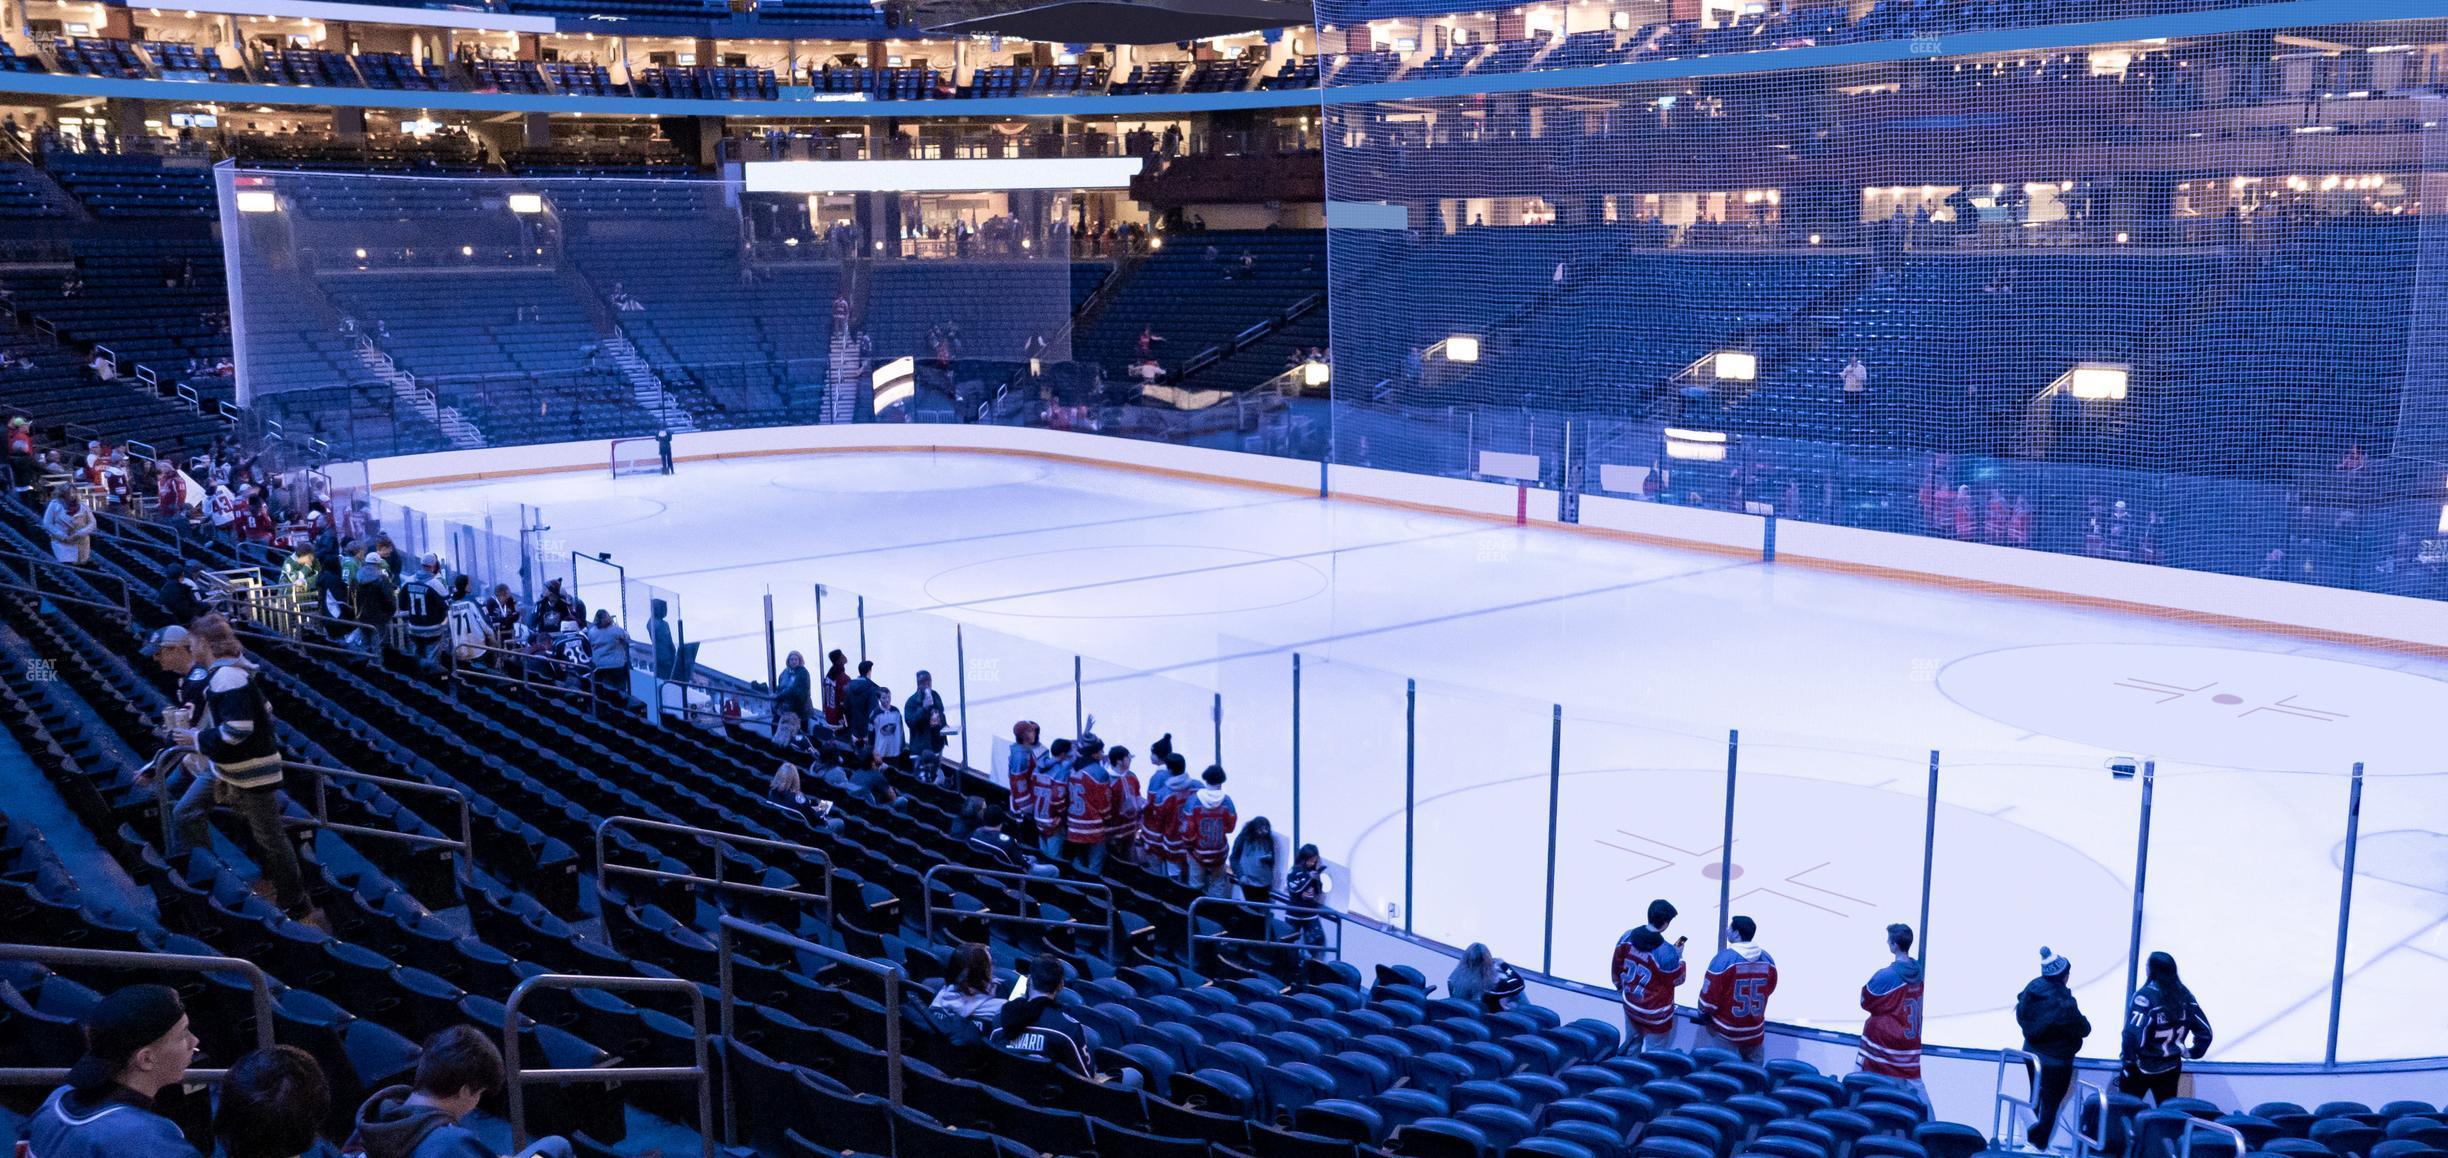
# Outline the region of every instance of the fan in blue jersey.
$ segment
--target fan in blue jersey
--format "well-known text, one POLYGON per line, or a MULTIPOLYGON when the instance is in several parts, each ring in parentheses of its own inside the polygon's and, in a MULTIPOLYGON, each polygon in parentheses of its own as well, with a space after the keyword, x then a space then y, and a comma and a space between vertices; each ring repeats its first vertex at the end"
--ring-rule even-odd
POLYGON ((2147 960, 2147 981, 2134 995, 2129 1006, 2122 1039, 2119 1091, 2162 1104, 2177 1096, 2184 1060, 2204 1057, 2212 1041, 2212 1025, 2180 978, 2174 957, 2164 952, 2153 952, 2147 960))

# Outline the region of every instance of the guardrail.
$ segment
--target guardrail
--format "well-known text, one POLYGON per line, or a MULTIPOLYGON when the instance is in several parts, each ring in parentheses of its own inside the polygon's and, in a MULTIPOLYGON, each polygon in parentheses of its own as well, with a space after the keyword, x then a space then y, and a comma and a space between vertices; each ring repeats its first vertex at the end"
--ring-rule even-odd
MULTIPOLYGON (((716 935, 721 1034, 726 1041, 736 1041, 736 995, 733 969, 739 936, 762 940, 878 977, 883 981, 888 1102, 897 1109, 904 1106, 902 993, 905 981, 901 967, 862 958, 726 914, 719 917, 716 935)), ((734 1082, 723 1082, 725 1092, 724 1145, 737 1145, 737 1119, 733 1098, 734 1082)), ((728 1053, 724 1065, 727 1079, 728 1053)))
MULTIPOLYGON (((0 944, 0 960, 31 961, 46 965, 88 965, 97 967, 203 973, 234 972, 245 975, 251 986, 257 1050, 274 1046, 274 1021, 270 979, 263 969, 251 962, 228 957, 60 947, 19 944, 0 944)), ((67 1081, 68 1068, 0 1068, 0 1086, 56 1085, 67 1081)), ((192 1082, 215 1082, 226 1076, 226 1069, 190 1069, 186 1079, 192 1082)))
POLYGON ((2070 1093, 2076 1104, 2076 1122, 2069 1132, 2075 1141, 2073 1158, 2085 1158, 2094 1153, 2106 1154, 2111 1133, 2112 1113, 2105 1085, 2076 1080, 2070 1093), (2094 1137, 2083 1133, 2081 1123, 2083 1108, 2090 1105, 2099 1106, 2098 1136, 2094 1137))
MULTIPOLYGON (((822 850, 811 846, 629 816, 613 816, 600 821, 595 828, 596 890, 599 901, 606 895, 606 878, 615 874, 710 887, 720 890, 822 903, 828 924, 835 915, 830 857, 822 850), (791 889, 726 880, 724 858, 716 851, 714 877, 609 863, 607 835, 616 827, 643 829, 744 846, 794 852, 814 860, 821 871, 821 890, 791 889)), ((611 923, 604 924, 605 944, 612 945, 611 923)))
POLYGON ((1028 873, 981 869, 957 865, 938 865, 921 876, 924 893, 924 927, 928 940, 935 940, 937 913, 992 923, 1010 923, 1042 928, 1067 928, 1099 933, 1105 941, 1105 955, 1110 959, 1116 955, 1119 939, 1113 889, 1105 884, 1034 876, 1028 873), (947 875, 970 879, 1011 881, 1017 883, 1021 913, 999 913, 987 910, 959 910, 937 905, 934 898, 934 884, 947 875), (1031 882, 1093 897, 1102 895, 1107 919, 1101 924, 1073 919, 1057 920, 1026 915, 1029 904, 1028 887, 1031 882))
POLYGON ((713 1158, 716 1152, 712 1083, 704 994, 697 984, 686 979, 558 974, 540 974, 521 981, 505 1002, 503 1050, 507 1112, 511 1127, 511 1150, 522 1151, 530 1140, 526 1131, 524 1090, 528 1084, 618 1084, 627 1082, 692 1081, 696 1084, 702 1157, 713 1158), (695 1065, 687 1067, 634 1067, 521 1069, 520 1006, 531 991, 547 989, 651 990, 687 993, 690 999, 695 1065))
MULTIPOLYGON (((472 807, 465 794, 458 789, 416 780, 388 777, 284 759, 282 772, 297 771, 312 773, 316 778, 311 797, 311 817, 303 819, 282 818, 283 827, 315 829, 420 847, 449 848, 453 855, 455 877, 464 884, 473 881, 472 807), (335 822, 329 816, 327 782, 332 779, 374 784, 387 790, 443 796, 456 802, 459 818, 457 839, 335 822)), ((164 848, 171 847, 173 805, 168 793, 169 776, 165 774, 154 778, 156 800, 163 830, 164 848)), ((293 800, 300 798, 298 793, 283 781, 293 800)), ((203 759, 200 753, 190 753, 191 759, 203 759)))
POLYGON ((1314 913, 1320 920, 1330 922, 1334 928, 1333 941, 1323 946, 1294 941, 1238 937, 1227 934, 1202 934, 1197 931, 1198 912, 1203 906, 1258 913, 1270 918, 1279 908, 1290 909, 1273 901, 1260 902, 1228 897, 1197 897, 1185 909, 1187 918, 1186 955, 1195 962, 1196 947, 1201 944, 1232 944, 1301 952, 1330 954, 1329 960, 1340 960, 1343 935, 1343 914, 1339 910, 1323 907, 1303 911, 1304 916, 1314 913))
POLYGON ((2199 1134, 2210 1133, 2226 1137, 2233 1148, 2231 1158, 2242 1158, 2252 1150, 2244 1135, 2236 1128, 2220 1123, 2187 1116, 2181 1126, 2177 1158, 2192 1158, 2195 1139, 2199 1134))
POLYGON ((2027 1113, 2036 1124, 2039 1108, 2031 1096, 2016 1096, 2007 1092, 2007 1076, 2009 1063, 2021 1062, 2027 1088, 2035 1080, 2040 1059, 2035 1055, 2018 1049, 2003 1049, 2000 1053, 1993 1099, 1991 1138, 1994 1148, 2011 1149, 2016 1143, 2013 1133, 2018 1115, 2027 1113))
POLYGON ((451 680, 474 679, 520 687, 550 694, 568 695, 584 701, 589 716, 599 715, 601 701, 600 686, 595 680, 583 677, 592 673, 555 656, 534 654, 487 644, 452 643, 446 640, 443 647, 451 680), (512 672, 525 670, 531 665, 542 665, 582 676, 573 685, 512 672), (474 658, 463 658, 460 652, 473 649, 477 654, 474 658), (495 657, 491 664, 482 663, 489 657, 495 657))

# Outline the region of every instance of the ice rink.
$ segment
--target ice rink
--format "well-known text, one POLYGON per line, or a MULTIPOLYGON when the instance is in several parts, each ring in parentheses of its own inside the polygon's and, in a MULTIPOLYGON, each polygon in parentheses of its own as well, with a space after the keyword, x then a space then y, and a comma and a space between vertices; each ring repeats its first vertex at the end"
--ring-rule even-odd
MULTIPOLYGON (((383 497, 449 519, 538 505, 558 547, 611 554, 633 582, 672 590, 706 664, 756 679, 766 671, 762 596, 772 595, 781 651, 861 646, 899 697, 920 666, 956 701, 954 622, 962 624, 971 761, 988 767, 1018 717, 1070 734, 1076 654, 1082 705, 1106 740, 1139 749, 1168 729, 1195 769, 1221 752, 1240 811, 1292 828, 1293 654, 1299 653, 1300 834, 1346 870, 1350 906, 1449 942, 1479 940, 1528 969, 1545 956, 1548 830, 1556 824, 1553 973, 1603 984, 1611 945, 1656 895, 1673 899, 1699 957, 1713 947, 1731 729, 1740 729, 1731 894, 1782 968, 1772 1019, 1854 1031, 1860 985, 1884 960, 1883 925, 1917 921, 1931 751, 1941 762, 1929 945, 1928 1041, 1985 1048, 2014 1044, 2011 1004, 2046 944, 2071 957, 2097 1052, 2112 1052, 2125 977, 2141 786, 2105 770, 2118 756, 2157 760, 2144 947, 2172 951, 2217 1028, 2217 1060, 2319 1061, 2326 1029, 2351 765, 2367 766, 2339 1054, 2348 1060, 2448 1053, 2448 762, 2438 741, 2448 712, 2448 661, 1530 528, 1023 457, 978 454, 861 453, 682 464, 678 476, 611 479, 598 472, 386 491, 383 497), (1551 758, 1560 731, 1560 792, 1550 808, 1551 758), (1406 825, 1406 754, 1418 807, 1406 825)), ((588 569, 582 594, 601 603, 609 570, 588 569)))

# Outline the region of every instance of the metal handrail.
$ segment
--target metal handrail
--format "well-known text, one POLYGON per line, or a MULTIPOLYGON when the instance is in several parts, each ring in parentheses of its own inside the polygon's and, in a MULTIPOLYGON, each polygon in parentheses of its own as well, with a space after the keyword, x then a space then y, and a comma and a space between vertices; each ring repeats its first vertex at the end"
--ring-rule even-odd
POLYGON ((0 549, 0 561, 17 561, 25 564, 23 583, 15 582, 4 568, 0 568, 0 588, 25 591, 43 598, 126 613, 130 612, 129 584, 122 578, 105 572, 79 570, 53 559, 0 549), (78 580, 106 580, 117 585, 118 602, 111 602, 104 590, 89 583, 89 587, 105 597, 97 599, 54 588, 65 586, 56 582, 48 588, 41 581, 46 569, 64 569, 78 580))
POLYGON ((512 668, 539 661, 555 668, 577 669, 566 661, 550 655, 536 655, 515 649, 486 644, 469 644, 449 642, 444 645, 448 656, 448 668, 452 679, 480 679, 549 693, 570 695, 586 700, 589 715, 597 714, 601 698, 600 686, 595 680, 582 678, 573 685, 506 673, 512 668), (460 657, 459 651, 474 648, 478 659, 491 655, 506 658, 492 667, 479 666, 460 657))
POLYGON ((2194 1140, 2199 1133, 2207 1132, 2225 1136, 2234 1147, 2233 1158, 2243 1158, 2252 1149, 2241 1131, 2231 1126, 2216 1122, 2204 1120, 2188 1115, 2181 1124, 2177 1158, 2193 1158, 2194 1140))
POLYGON ((666 715, 675 715, 684 720, 694 722, 700 719, 710 719, 718 723, 761 724, 771 727, 773 719, 773 705, 780 697, 773 692, 686 683, 656 675, 654 679, 657 710, 666 715), (720 701, 725 698, 767 705, 764 714, 760 716, 745 711, 736 721, 722 715, 720 701), (701 692, 714 702, 709 706, 700 706, 689 703, 690 692, 701 692), (674 687, 681 690, 678 707, 672 705, 665 693, 674 687))
MULTIPOLYGON (((88 965, 106 968, 155 969, 202 973, 237 972, 246 976, 253 992, 256 1048, 264 1051, 274 1046, 274 1018, 270 979, 263 969, 252 962, 228 957, 0 943, 0 960, 24 960, 49 965, 88 965)), ((47 1085, 65 1082, 70 1071, 64 1068, 0 1068, 0 1086, 47 1085)), ((206 1082, 221 1080, 227 1069, 192 1069, 186 1073, 189 1081, 206 1082)))
POLYGON ((242 616, 233 621, 233 629, 242 634, 260 635, 306 649, 335 652, 345 656, 362 657, 369 654, 364 648, 312 638, 306 629, 310 626, 344 629, 345 633, 374 632, 381 634, 385 647, 396 647, 400 626, 396 622, 381 630, 366 622, 328 616, 267 601, 247 601, 242 616))
POLYGON ((1072 919, 1058 920, 1027 916, 1028 886, 1032 882, 1091 895, 1102 894, 1107 916, 1101 927, 1108 959, 1116 956, 1118 948, 1118 912, 1111 887, 1100 882, 1077 881, 1033 876, 1028 873, 974 868, 967 866, 946 864, 936 866, 922 875, 924 929, 929 942, 935 939, 937 913, 942 912, 962 918, 995 923, 1011 923, 1044 928, 1064 928, 1099 931, 1098 923, 1072 919), (946 874, 981 880, 1006 880, 1018 883, 1022 913, 1008 914, 982 910, 958 910, 936 904, 933 886, 946 874))
MULTIPOLYGON (((735 937, 744 936, 769 942, 880 978, 884 987, 887 1099, 896 1110, 904 1105, 902 992, 906 978, 900 965, 869 960, 726 914, 719 916, 716 934, 721 1035, 726 1042, 736 1042, 736 992, 732 967, 737 953, 735 937)), ((737 1120, 732 1092, 737 1086, 729 1079, 729 1051, 725 1051, 725 1082, 724 1144, 737 1144, 737 1120)))
POLYGON ((2111 1107, 2106 1086, 2077 1080, 2071 1093, 2075 1100, 2076 1109, 2074 1126, 2069 1132, 2075 1141, 2073 1158, 2085 1158, 2093 1152, 2106 1153, 2111 1135, 2111 1107), (2097 1138, 2082 1133, 2081 1127, 2082 1107, 2094 1099, 2100 1108, 2097 1138))
POLYGON ((2007 1092, 2007 1074, 2010 1061, 2023 1063, 2027 1087, 2036 1082, 2040 1059, 2034 1054, 2018 1049, 2001 1049, 1994 1088, 1991 1139, 1997 1148, 2011 1148, 2015 1142, 2012 1133, 2015 1123, 2013 1115, 2016 1111, 2029 1113, 2036 1124, 2038 1116, 2037 1102, 2033 1097, 2012 1095, 2007 1092))
POLYGON ((1186 955, 1193 956, 1199 944, 1232 944, 1331 953, 1331 960, 1340 960, 1343 935, 1343 915, 1340 911, 1325 907, 1301 910, 1304 917, 1313 913, 1322 920, 1332 922, 1335 931, 1332 942, 1324 946, 1312 946, 1297 942, 1237 937, 1226 934, 1202 934, 1197 932, 1198 911, 1203 906, 1259 913, 1271 917, 1282 905, 1272 901, 1252 901, 1238 898, 1201 896, 1192 900, 1185 910, 1187 920, 1186 955))
POLYGON ((696 1083, 702 1158, 715 1156, 712 1080, 704 993, 695 982, 674 978, 540 974, 521 981, 505 1001, 503 1053, 507 1107, 513 1151, 521 1150, 529 1143, 525 1120, 524 1089, 529 1083, 557 1085, 691 1080, 696 1083), (690 1067, 630 1067, 521 1069, 520 1006, 530 992, 541 989, 651 990, 685 992, 690 999, 695 1065, 690 1067))
MULTIPOLYGON (((472 807, 466 795, 458 789, 422 781, 390 777, 284 759, 281 770, 309 772, 316 776, 309 819, 282 818, 283 827, 321 830, 406 844, 415 847, 446 848, 452 850, 455 877, 464 884, 473 881, 472 807), (330 819, 326 782, 333 779, 370 783, 385 789, 441 795, 456 801, 459 815, 458 839, 341 823, 330 819)), ((168 774, 155 778, 155 795, 163 829, 163 849, 170 848, 174 809, 168 791, 168 774)), ((190 751, 183 754, 202 760, 202 754, 190 751)))
MULTIPOLYGON (((595 829, 596 892, 599 902, 606 894, 606 878, 612 873, 803 901, 817 901, 823 905, 827 924, 835 917, 831 858, 820 848, 785 841, 749 836, 631 816, 615 816, 599 821, 595 829), (745 846, 792 852, 813 860, 821 872, 819 890, 781 888, 724 879, 725 861, 718 853, 713 877, 608 863, 607 837, 614 827, 635 828, 745 846)), ((605 943, 612 945, 612 924, 604 923, 605 943)))

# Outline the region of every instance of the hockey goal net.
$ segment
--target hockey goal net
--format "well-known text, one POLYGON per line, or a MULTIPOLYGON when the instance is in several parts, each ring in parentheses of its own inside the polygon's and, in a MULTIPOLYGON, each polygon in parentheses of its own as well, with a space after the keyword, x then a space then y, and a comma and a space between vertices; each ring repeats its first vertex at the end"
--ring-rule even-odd
POLYGON ((632 475, 663 473, 658 439, 650 436, 612 439, 610 463, 611 475, 616 478, 632 475))

